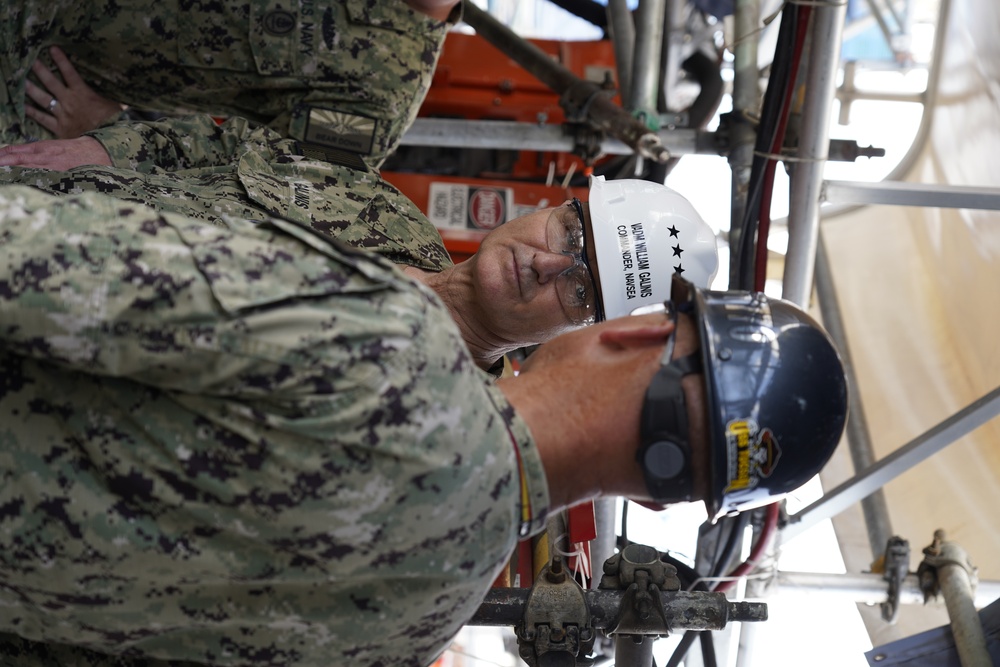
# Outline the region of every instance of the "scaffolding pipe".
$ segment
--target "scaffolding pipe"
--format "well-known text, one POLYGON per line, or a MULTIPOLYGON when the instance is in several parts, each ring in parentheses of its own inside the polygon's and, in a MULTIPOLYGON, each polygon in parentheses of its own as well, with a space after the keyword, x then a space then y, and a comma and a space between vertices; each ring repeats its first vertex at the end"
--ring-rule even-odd
POLYGON ((590 543, 591 573, 591 588, 598 588, 602 577, 604 563, 615 554, 616 546, 616 534, 617 501, 612 497, 602 497, 594 500, 596 536, 590 543))
MULTIPOLYGON (((721 630, 731 623, 763 622, 767 620, 767 605, 759 602, 728 600, 724 593, 703 592, 661 591, 659 595, 664 618, 668 619, 671 633, 686 630, 721 630)), ((491 588, 486 594, 482 603, 467 625, 480 626, 515 626, 523 621, 524 610, 531 592, 530 588, 491 588)), ((594 629, 611 632, 619 625, 619 617, 627 592, 622 590, 598 589, 588 589, 583 592, 591 617, 591 624, 594 629)), ((642 635, 661 634, 660 629, 652 627, 642 635)), ((632 634, 641 634, 633 630, 632 634)))
POLYGON ((896 23, 899 28, 901 33, 905 35, 910 33, 908 23, 912 13, 907 6, 904 10, 906 14, 905 20, 897 10, 893 1, 894 0, 886 0, 885 4, 889 14, 891 14, 896 23))
MULTIPOLYGON (((735 250, 741 246, 742 223, 747 203, 756 137, 756 129, 750 119, 758 115, 760 108, 760 71, 758 63, 759 28, 761 21, 760 0, 736 0, 734 10, 733 78, 732 101, 733 112, 730 132, 731 148, 728 159, 732 174, 731 187, 729 247, 735 250)), ((751 625, 740 628, 736 659, 736 667, 745 667, 753 653, 757 633, 751 625)), ((749 289, 753 286, 740 285, 740 267, 738 262, 730 261, 729 289, 749 289)))
POLYGON ((618 86, 621 99, 626 100, 630 99, 633 56, 635 41, 635 30, 633 18, 627 4, 627 0, 608 0, 606 11, 608 19, 608 27, 615 55, 618 78, 618 86))
MULTIPOLYGON (((880 9, 873 0, 867 0, 871 14, 875 19, 890 51, 895 55, 896 53, 896 46, 894 43, 893 34, 880 9)), ((899 25, 900 29, 902 29, 902 25, 899 25)))
MULTIPOLYGON (((778 570, 770 585, 772 594, 814 596, 828 604, 841 602, 876 605, 889 601, 888 582, 879 573, 848 573, 844 574, 785 571, 778 570)), ((898 593, 899 605, 925 605, 925 595, 916 574, 907 574, 901 582, 898 593)), ((1000 598, 1000 581, 980 581, 976 587, 973 605, 983 607, 1000 598)))
MULTIPOLYGON (((735 25, 735 40, 732 47, 734 58, 734 74, 732 100, 734 121, 731 126, 731 146, 729 161, 732 173, 731 198, 731 222, 729 236, 729 248, 740 248, 741 224, 746 204, 756 136, 756 131, 749 119, 759 112, 760 97, 758 57, 758 29, 760 21, 760 0, 736 0, 734 17, 735 25)), ((739 287, 737 262, 730 262, 730 288, 739 287)))
MULTIPOLYGON (((824 326, 839 350, 850 392, 846 434, 854 471, 860 472, 874 465, 876 459, 851 357, 828 258, 823 239, 820 233, 816 261, 816 284, 817 298, 824 326)), ((892 526, 884 493, 881 488, 861 500, 862 509, 873 561, 884 554, 888 540, 893 536, 892 526)))
POLYGON ((903 472, 918 464, 953 442, 1000 415, 1000 386, 941 422, 913 440, 897 449, 868 468, 826 493, 819 499, 798 512, 788 516, 788 523, 782 528, 782 539, 789 541, 820 521, 831 517, 880 488, 903 472))
MULTIPOLYGON (((943 36, 947 34, 951 15, 951 0, 940 0, 935 22, 935 40, 928 69, 927 86, 926 91, 917 94, 924 108, 915 136, 908 150, 900 161, 885 178, 885 182, 902 182, 912 176, 915 164, 924 151, 935 116, 935 106, 940 86, 945 52, 943 36)), ((824 221, 829 222, 838 217, 850 214, 862 208, 859 203, 828 205, 822 211, 824 221)), ((772 228, 789 224, 787 218, 772 220, 772 228)), ((864 93, 864 99, 868 99, 868 93, 864 93)))
MULTIPOLYGON (((437 118, 417 118, 401 140, 402 145, 421 146, 571 152, 574 146, 574 139, 566 133, 561 125, 495 120, 472 120, 437 118)), ((710 131, 680 128, 660 130, 657 134, 659 142, 673 155, 701 154, 718 156, 717 139, 715 133, 710 131)), ((599 142, 600 154, 615 155, 628 155, 634 153, 633 148, 614 138, 606 137, 599 142)))
POLYGON ((677 109, 680 105, 676 99, 676 90, 681 74, 684 46, 686 36, 684 15, 686 4, 683 0, 668 0, 665 15, 665 36, 664 51, 661 58, 663 83, 663 110, 677 109))
POLYGON ((645 124, 652 129, 658 129, 657 99, 661 49, 663 44, 665 12, 665 0, 641 0, 636 11, 636 36, 629 102, 625 107, 644 120, 645 124))
POLYGON ((993 663, 987 649, 981 621, 973 602, 972 582, 970 576, 971 567, 967 554, 961 546, 953 542, 944 541, 944 531, 939 530, 935 532, 933 545, 928 548, 928 560, 932 558, 936 566, 937 581, 944 598, 956 647, 962 667, 992 667, 993 663))
POLYGON ((806 89, 800 132, 799 153, 791 177, 788 227, 789 239, 783 278, 783 297, 801 307, 807 307, 813 283, 814 266, 818 241, 820 194, 829 145, 829 126, 836 84, 842 31, 846 12, 846 2, 832 5, 816 5, 812 12, 811 36, 806 89))
POLYGON ((653 663, 653 656, 652 651, 655 638, 651 637, 631 637, 623 636, 615 638, 614 664, 619 666, 638 667, 650 667, 653 663))

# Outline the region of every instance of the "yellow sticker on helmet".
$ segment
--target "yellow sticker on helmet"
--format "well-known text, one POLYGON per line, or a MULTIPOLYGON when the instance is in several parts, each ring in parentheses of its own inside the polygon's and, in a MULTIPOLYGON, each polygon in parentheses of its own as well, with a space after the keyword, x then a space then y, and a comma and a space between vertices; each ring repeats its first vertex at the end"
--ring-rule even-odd
POLYGON ((782 452, 777 441, 770 429, 760 427, 754 420, 746 418, 731 421, 727 424, 726 433, 728 460, 728 481, 724 493, 755 488, 763 478, 769 477, 775 468, 782 452))

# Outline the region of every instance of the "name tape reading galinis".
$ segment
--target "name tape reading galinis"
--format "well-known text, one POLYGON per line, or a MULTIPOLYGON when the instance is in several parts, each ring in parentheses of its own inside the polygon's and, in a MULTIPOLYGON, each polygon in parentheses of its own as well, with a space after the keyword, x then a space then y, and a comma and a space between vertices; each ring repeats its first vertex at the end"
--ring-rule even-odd
POLYGON ((652 281, 645 231, 641 222, 626 224, 620 224, 617 228, 618 243, 621 257, 621 269, 627 300, 651 297, 653 292, 652 281))

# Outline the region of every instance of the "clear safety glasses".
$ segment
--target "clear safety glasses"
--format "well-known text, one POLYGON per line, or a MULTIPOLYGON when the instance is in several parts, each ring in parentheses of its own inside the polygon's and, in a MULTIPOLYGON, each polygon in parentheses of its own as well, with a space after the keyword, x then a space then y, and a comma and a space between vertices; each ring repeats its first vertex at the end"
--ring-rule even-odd
POLYGON ((571 202, 553 209, 546 224, 546 237, 549 251, 572 256, 575 263, 563 271, 556 279, 556 287, 561 306, 571 322, 580 325, 590 324, 604 319, 597 288, 586 252, 587 232, 581 203, 575 197, 571 202))

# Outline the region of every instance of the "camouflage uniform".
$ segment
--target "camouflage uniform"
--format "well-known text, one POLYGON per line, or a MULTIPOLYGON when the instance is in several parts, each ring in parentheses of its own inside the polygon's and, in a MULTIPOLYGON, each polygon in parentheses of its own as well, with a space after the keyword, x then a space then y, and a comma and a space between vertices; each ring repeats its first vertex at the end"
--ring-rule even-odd
POLYGON ((82 75, 103 95, 138 108, 175 112, 199 111, 220 116, 241 116, 299 140, 362 154, 371 166, 378 166, 411 124, 428 89, 449 23, 432 20, 397 0, 218 0, 210 3, 191 0, 14 0, 5 3, 0 27, 0 71, 7 86, 0 85, 0 143, 19 143, 31 138, 50 138, 51 134, 24 116, 24 81, 33 61, 51 45, 61 45, 82 75))
POLYGON ((93 133, 106 146, 118 167, 88 166, 65 172, 20 168, 0 168, 0 182, 26 184, 54 194, 95 191, 218 224, 225 224, 225 215, 254 221, 273 216, 283 217, 350 244, 383 254, 393 262, 436 272, 452 264, 438 231, 416 206, 361 161, 346 154, 317 153, 265 127, 252 128, 245 119, 233 119, 220 127, 203 114, 161 123, 118 124, 93 133), (207 137, 211 151, 191 151, 190 137, 207 137))
POLYGON ((56 198, 22 186, 0 186, 0 627, 3 665, 299 665, 427 665, 473 612, 519 537, 540 529, 548 503, 544 474, 531 436, 504 396, 475 366, 445 308, 430 290, 408 280, 386 262, 277 219, 224 229, 91 193, 56 198))

